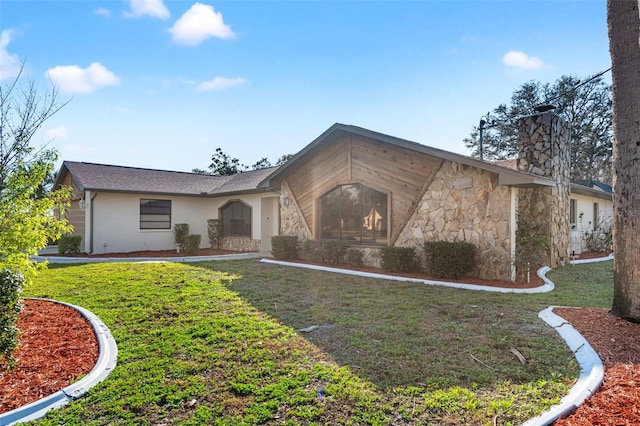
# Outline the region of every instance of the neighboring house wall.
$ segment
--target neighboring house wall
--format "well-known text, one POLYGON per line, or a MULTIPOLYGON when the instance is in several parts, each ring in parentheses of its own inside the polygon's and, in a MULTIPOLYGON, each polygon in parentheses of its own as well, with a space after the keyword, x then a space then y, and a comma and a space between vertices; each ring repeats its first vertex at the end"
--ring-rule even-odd
POLYGON ((612 225, 613 211, 613 203, 611 199, 604 198, 575 193, 572 193, 570 197, 575 204, 575 221, 570 223, 571 231, 571 253, 579 254, 586 250, 584 242, 584 234, 594 230, 594 225, 609 227, 612 225), (593 217, 597 206, 597 211, 598 220, 596 224, 593 217))

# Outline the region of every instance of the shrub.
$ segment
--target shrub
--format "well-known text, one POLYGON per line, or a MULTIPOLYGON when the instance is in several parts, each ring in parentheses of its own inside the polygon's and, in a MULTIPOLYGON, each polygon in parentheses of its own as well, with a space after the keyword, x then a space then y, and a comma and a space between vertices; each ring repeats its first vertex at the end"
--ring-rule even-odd
POLYGON ((388 272, 409 272, 417 270, 417 262, 415 248, 411 247, 384 247, 380 249, 381 259, 381 265, 383 269, 388 272))
POLYGON ((317 240, 305 240, 302 245, 302 258, 313 262, 322 263, 325 261, 323 249, 321 241, 317 240))
POLYGON ((179 244, 181 248, 185 249, 184 242, 184 237, 189 234, 189 225, 185 223, 181 223, 179 224, 175 224, 174 227, 174 238, 175 244, 179 244))
POLYGON ((612 250, 613 238, 611 224, 600 222, 595 225, 593 229, 589 229, 583 232, 583 240, 585 244, 585 248, 590 252, 606 252, 612 250))
POLYGON ((363 266, 363 259, 364 253, 360 249, 351 248, 347 250, 345 257, 347 264, 353 267, 359 267, 363 266))
POLYGON ((80 235, 64 234, 58 239, 58 252, 62 254, 76 253, 80 253, 80 246, 82 237, 80 235))
POLYGON ((4 367, 8 367, 12 366, 14 361, 11 354, 18 344, 18 330, 16 326, 18 315, 21 311, 20 296, 25 279, 21 273, 5 268, 0 271, 0 366, 4 367))
POLYGON ((271 252, 275 259, 298 259, 298 245, 299 245, 297 236, 273 236, 271 239, 272 250, 271 252))
POLYGON ((188 234, 183 237, 183 245, 185 253, 190 254, 195 253, 197 249, 199 249, 201 241, 201 234, 188 234))
POLYGON ((220 241, 222 234, 222 222, 218 219, 208 219, 207 221, 208 237, 211 248, 214 246, 219 249, 220 247, 220 241))
POLYGON ((472 271, 475 265, 475 259, 476 247, 472 244, 462 241, 455 242, 439 241, 433 242, 424 242, 424 250, 426 261, 426 269, 427 273, 436 277, 441 278, 459 279, 468 273, 472 271))
POLYGON ((344 262, 345 256, 348 248, 348 244, 344 241, 330 240, 328 241, 322 241, 322 253, 325 263, 332 265, 336 265, 344 262))

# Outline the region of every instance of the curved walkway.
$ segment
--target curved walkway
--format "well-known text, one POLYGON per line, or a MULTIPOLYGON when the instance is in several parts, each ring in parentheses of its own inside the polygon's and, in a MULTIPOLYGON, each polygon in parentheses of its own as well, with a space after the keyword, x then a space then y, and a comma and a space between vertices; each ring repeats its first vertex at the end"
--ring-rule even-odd
POLYGON ((117 362, 117 345, 108 328, 96 315, 81 307, 49 299, 34 299, 38 300, 45 300, 61 304, 76 309, 89 322, 93 329, 99 344, 99 354, 98 359, 92 370, 82 379, 47 397, 0 415, 0 425, 10 425, 35 420, 42 417, 49 411, 60 407, 82 396, 91 388, 106 378, 115 367, 117 362))

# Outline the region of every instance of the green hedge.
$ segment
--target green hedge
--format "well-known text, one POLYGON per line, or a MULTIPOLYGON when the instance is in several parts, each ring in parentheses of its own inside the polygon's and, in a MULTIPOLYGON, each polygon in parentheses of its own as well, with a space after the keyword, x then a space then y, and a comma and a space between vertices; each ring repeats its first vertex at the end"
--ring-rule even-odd
POLYGON ((272 248, 271 252, 274 258, 283 260, 288 259, 298 259, 298 248, 299 244, 297 236, 272 236, 271 241, 272 248))
POLYGON ((184 237, 189 234, 189 225, 185 223, 174 224, 174 240, 175 244, 179 244, 183 249, 185 248, 184 243, 184 237))
POLYGON ((411 247, 384 247, 380 249, 381 261, 382 269, 388 272, 411 272, 417 269, 418 265, 415 248, 411 247))
POLYGON ((301 257, 306 260, 313 262, 320 263, 324 263, 324 254, 322 244, 322 242, 318 240, 305 240, 302 244, 301 253, 301 257))
POLYGON ((20 295, 25 280, 23 275, 17 272, 5 268, 0 271, 0 371, 4 371, 6 367, 12 367, 14 360, 11 354, 18 345, 18 335, 19 331, 16 325, 17 319, 22 307, 20 300, 20 295))
POLYGON ((332 265, 336 265, 344 262, 348 247, 348 244, 343 241, 332 240, 328 241, 322 241, 322 253, 325 263, 332 265))
POLYGON ((80 235, 63 234, 58 241, 58 252, 61 254, 80 253, 80 246, 82 238, 80 235))
POLYGON ((425 242, 424 247, 426 271, 429 274, 439 278, 444 278, 459 279, 474 269, 475 265, 475 261, 476 247, 472 244, 462 241, 454 242, 436 241, 434 242, 425 242))
POLYGON ((192 254, 196 252, 200 248, 201 238, 201 234, 188 234, 183 237, 183 244, 184 250, 186 254, 192 254))
POLYGON ((364 265, 363 258, 364 254, 361 250, 354 248, 349 248, 346 253, 345 258, 347 264, 353 267, 360 267, 364 265))

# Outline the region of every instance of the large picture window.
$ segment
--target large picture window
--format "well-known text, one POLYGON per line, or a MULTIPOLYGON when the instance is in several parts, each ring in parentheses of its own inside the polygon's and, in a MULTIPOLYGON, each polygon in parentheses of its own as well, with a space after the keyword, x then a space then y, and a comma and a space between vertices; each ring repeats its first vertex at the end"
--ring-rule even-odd
POLYGON ((388 195, 360 184, 341 185, 321 197, 319 201, 319 219, 318 223, 320 239, 330 239, 341 240, 355 244, 386 244, 388 240, 388 225, 387 214, 388 195))
POLYGON ((222 236, 238 236, 251 237, 251 208, 240 201, 231 201, 223 206, 220 210, 220 213, 222 225, 222 236))
POLYGON ((171 229, 171 200, 145 199, 140 199, 140 229, 171 229))

